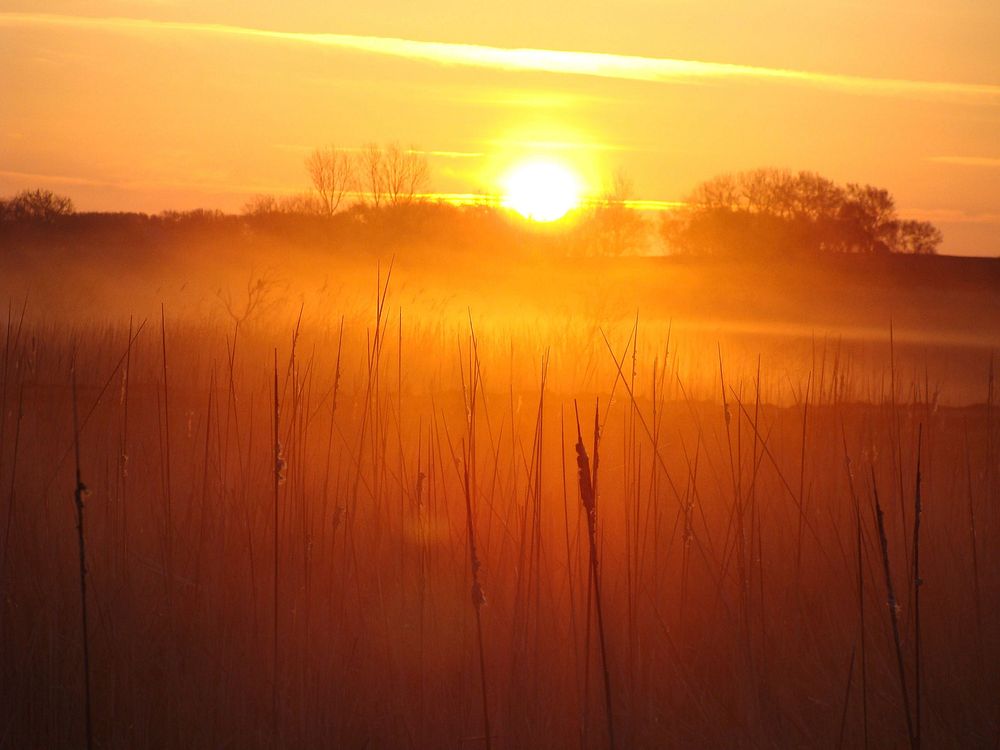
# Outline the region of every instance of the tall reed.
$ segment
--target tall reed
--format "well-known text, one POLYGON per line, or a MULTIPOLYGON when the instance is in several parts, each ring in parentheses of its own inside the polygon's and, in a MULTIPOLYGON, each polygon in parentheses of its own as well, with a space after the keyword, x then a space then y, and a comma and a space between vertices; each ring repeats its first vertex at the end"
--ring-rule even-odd
POLYGON ((80 433, 78 411, 76 365, 74 353, 74 360, 71 365, 73 426, 75 465, 75 483, 74 496, 79 557, 79 584, 81 607, 81 630, 83 654, 86 747, 91 750, 94 745, 92 719, 91 672, 90 661, 90 646, 88 616, 87 589, 86 540, 84 522, 84 502, 89 490, 82 480, 80 449, 80 433))
POLYGON ((896 597, 891 573, 888 542, 885 529, 884 516, 880 502, 874 468, 873 466, 871 477, 875 508, 877 525, 887 593, 887 605, 889 613, 895 651, 897 670, 901 696, 907 732, 908 744, 916 750, 917 746, 917 740, 913 725, 911 713, 909 693, 906 682, 904 659, 898 616, 899 607, 896 597))
POLYGON ((596 495, 599 439, 599 408, 595 405, 594 440, 594 467, 592 472, 581 429, 578 409, 574 401, 578 439, 576 445, 577 460, 581 498, 587 518, 588 535, 590 547, 590 565, 599 640, 604 688, 606 718, 609 748, 614 750, 615 741, 612 694, 604 616, 601 591, 597 531, 597 499, 596 495))

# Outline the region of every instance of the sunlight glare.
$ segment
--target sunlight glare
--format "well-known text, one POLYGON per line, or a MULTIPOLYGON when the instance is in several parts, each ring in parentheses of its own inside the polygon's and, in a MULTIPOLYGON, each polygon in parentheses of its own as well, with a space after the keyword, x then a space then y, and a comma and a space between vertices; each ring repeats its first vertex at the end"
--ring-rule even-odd
POLYGON ((560 219, 580 203, 580 180, 574 172, 562 164, 544 160, 534 160, 519 164, 506 177, 503 182, 504 192, 503 205, 532 220, 540 222, 550 222, 560 219))

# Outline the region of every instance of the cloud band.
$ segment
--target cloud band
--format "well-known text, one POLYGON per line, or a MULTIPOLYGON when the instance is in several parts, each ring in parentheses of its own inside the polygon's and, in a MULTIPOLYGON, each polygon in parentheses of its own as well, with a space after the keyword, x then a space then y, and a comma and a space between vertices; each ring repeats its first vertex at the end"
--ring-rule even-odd
POLYGON ((726 82, 741 81, 804 86, 855 94, 925 99, 962 98, 992 104, 1000 103, 1000 85, 866 77, 724 63, 576 51, 507 48, 469 44, 431 42, 398 38, 328 33, 290 32, 228 25, 122 18, 111 18, 22 13, 0 13, 0 26, 40 28, 64 27, 97 31, 135 33, 190 33, 277 42, 304 44, 449 66, 477 67, 516 72, 540 72, 659 83, 672 82, 726 82))

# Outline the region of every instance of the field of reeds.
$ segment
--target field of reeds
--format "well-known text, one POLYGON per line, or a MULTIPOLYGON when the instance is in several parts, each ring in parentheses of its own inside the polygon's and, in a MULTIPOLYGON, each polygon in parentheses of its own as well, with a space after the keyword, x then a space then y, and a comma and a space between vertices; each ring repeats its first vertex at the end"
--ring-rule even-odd
POLYGON ((30 296, 12 298, 0 322, 0 587, 0 747, 486 747, 997 747, 1000 735, 1000 419, 994 358, 988 346, 943 347, 885 325, 877 339, 862 343, 819 332, 762 343, 748 334, 679 323, 624 307, 503 316, 487 304, 443 302, 373 264, 365 287, 274 304, 264 279, 205 297, 204 309, 148 302, 132 316, 93 309, 71 321, 30 296))

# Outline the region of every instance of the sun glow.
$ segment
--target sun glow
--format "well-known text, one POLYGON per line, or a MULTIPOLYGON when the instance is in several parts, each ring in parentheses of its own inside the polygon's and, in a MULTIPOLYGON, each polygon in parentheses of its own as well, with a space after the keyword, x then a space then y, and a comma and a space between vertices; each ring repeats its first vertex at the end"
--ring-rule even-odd
POLYGON ((579 178, 572 170, 561 164, 545 160, 534 160, 520 164, 510 171, 503 181, 504 194, 503 205, 512 209, 526 218, 540 222, 549 222, 557 220, 579 205, 581 188, 579 178))

